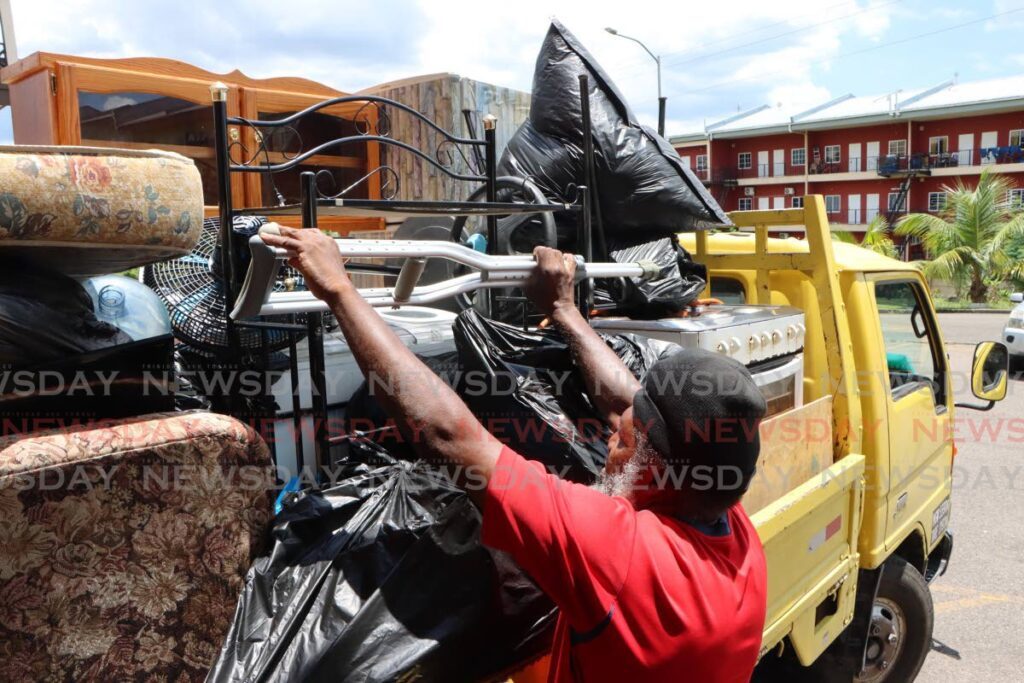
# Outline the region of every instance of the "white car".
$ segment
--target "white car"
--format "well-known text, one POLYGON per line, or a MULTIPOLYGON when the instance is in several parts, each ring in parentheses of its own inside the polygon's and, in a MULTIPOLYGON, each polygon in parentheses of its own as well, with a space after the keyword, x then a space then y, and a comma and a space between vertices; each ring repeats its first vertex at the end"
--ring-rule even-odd
POLYGON ((1015 293, 1010 296, 1010 301, 1018 304, 1011 311, 1009 319, 1003 331, 1003 339, 1009 350, 1011 360, 1019 366, 1024 365, 1024 293, 1015 293))

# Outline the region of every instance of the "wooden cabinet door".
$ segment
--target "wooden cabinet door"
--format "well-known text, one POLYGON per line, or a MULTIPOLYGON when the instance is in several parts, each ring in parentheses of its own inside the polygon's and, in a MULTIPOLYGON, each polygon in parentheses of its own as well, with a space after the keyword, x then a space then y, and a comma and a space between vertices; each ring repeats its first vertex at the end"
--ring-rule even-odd
MULTIPOLYGON (((56 94, 58 118, 57 144, 138 149, 157 148, 176 152, 194 159, 202 177, 205 204, 209 211, 219 203, 215 159, 213 116, 209 82, 192 78, 138 73, 91 66, 59 63, 56 68, 56 94)), ((232 202, 237 207, 244 206, 245 198, 243 183, 237 174, 232 179, 232 202)), ((241 113, 239 88, 229 88, 228 113, 235 116, 241 113)), ((232 154, 236 161, 241 157, 237 145, 232 154)), ((229 135, 238 136, 238 130, 229 130, 229 135)))

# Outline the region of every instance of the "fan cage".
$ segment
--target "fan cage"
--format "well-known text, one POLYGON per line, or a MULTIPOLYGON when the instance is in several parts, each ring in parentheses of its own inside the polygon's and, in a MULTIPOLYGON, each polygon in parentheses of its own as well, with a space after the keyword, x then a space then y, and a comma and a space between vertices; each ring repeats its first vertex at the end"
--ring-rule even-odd
MULTIPOLYGON (((213 217, 204 220, 201 234, 194 249, 186 256, 148 266, 144 269, 143 280, 161 298, 167 309, 176 339, 195 348, 219 354, 230 351, 224 281, 220 275, 219 218, 213 217)), ((274 351, 289 346, 290 332, 280 329, 258 329, 236 326, 239 349, 244 352, 274 351)), ((235 216, 232 228, 246 251, 237 255, 244 266, 248 258, 248 239, 267 221, 263 216, 235 216)), ((304 279, 298 271, 282 264, 275 286, 276 290, 305 290, 304 279)), ((264 322, 305 323, 304 316, 299 316, 293 321, 287 316, 264 316, 259 319, 264 322)), ((302 334, 292 332, 298 339, 302 334)))

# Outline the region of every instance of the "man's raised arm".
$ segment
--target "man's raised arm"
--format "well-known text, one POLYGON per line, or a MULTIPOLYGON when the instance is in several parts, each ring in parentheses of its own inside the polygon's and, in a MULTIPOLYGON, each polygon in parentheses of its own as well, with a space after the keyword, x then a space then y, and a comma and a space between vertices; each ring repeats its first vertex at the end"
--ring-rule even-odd
POLYGON ((548 316, 567 341, 573 357, 585 380, 589 394, 598 410, 614 429, 618 429, 620 416, 631 404, 640 384, 629 370, 580 314, 574 303, 574 281, 576 262, 573 257, 551 248, 537 247, 534 252, 538 265, 525 287, 526 294, 542 313, 548 316))
POLYGON ((345 272, 343 260, 333 239, 314 229, 292 229, 281 226, 280 235, 262 234, 265 243, 288 250, 290 264, 302 273, 311 292, 330 306, 358 364, 388 414, 412 435, 417 452, 424 457, 465 467, 464 483, 478 484, 466 487, 475 501, 482 502, 486 483, 490 478, 502 447, 501 443, 486 431, 459 397, 403 344, 385 322, 361 296, 345 272))

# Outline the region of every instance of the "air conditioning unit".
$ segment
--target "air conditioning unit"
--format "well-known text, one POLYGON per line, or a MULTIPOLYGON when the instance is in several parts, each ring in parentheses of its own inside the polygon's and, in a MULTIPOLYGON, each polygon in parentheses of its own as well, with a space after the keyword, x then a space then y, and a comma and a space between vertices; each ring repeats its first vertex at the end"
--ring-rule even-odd
POLYGON ((787 187, 788 188, 784 188, 784 195, 789 196, 793 195, 795 194, 795 190, 793 188, 787 187))
POLYGON ((755 188, 749 186, 744 188, 744 195, 750 197, 754 196, 755 194, 755 188))

